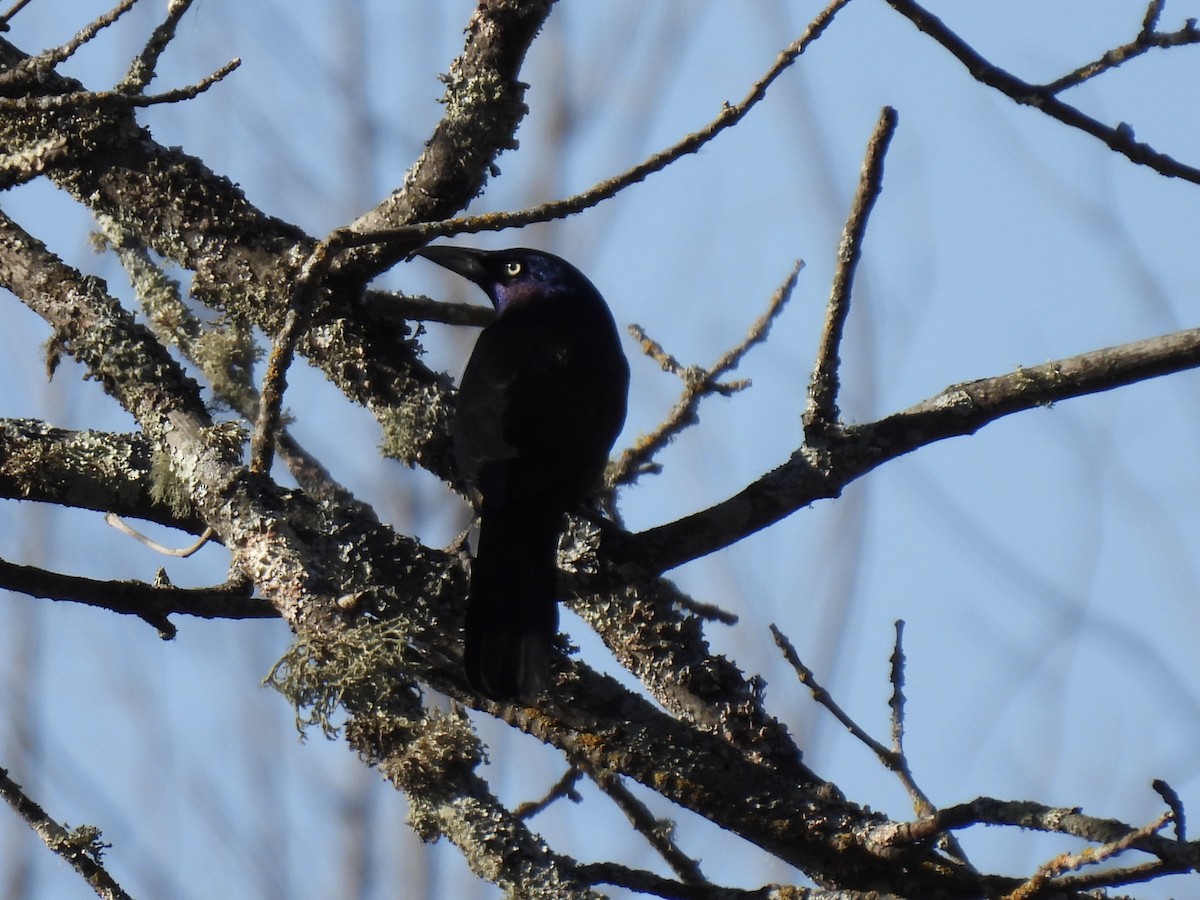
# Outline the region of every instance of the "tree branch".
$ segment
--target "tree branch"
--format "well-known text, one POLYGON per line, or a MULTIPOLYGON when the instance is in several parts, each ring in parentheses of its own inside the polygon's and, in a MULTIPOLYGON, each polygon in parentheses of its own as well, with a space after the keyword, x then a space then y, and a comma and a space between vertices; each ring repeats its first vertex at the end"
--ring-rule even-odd
POLYGON ((803 419, 807 443, 812 447, 822 443, 826 435, 837 426, 839 419, 837 404, 839 353, 845 323, 849 313, 854 276, 861 254, 869 216, 882 189, 884 159, 897 124, 897 112, 890 107, 885 107, 868 144, 859 183, 837 254, 837 264, 814 370, 810 381, 807 407, 803 419))
POLYGON ((1072 72, 1044 85, 1042 89, 1051 94, 1057 94, 1117 67, 1153 49, 1188 45, 1200 42, 1200 32, 1194 19, 1190 19, 1177 31, 1168 33, 1158 32, 1155 27, 1166 0, 1151 0, 1144 17, 1141 30, 1133 41, 1109 50, 1098 59, 1079 67, 1072 72))
POLYGON ((566 217, 597 205, 687 155, 696 152, 720 133, 738 123, 765 97, 767 89, 824 32, 836 14, 850 0, 834 0, 811 21, 802 35, 781 51, 774 64, 751 88, 748 94, 738 103, 724 106, 720 114, 704 127, 621 174, 605 179, 580 194, 515 212, 502 212, 438 220, 409 219, 417 223, 390 228, 369 228, 373 222, 365 217, 352 225, 350 232, 340 237, 347 247, 376 245, 385 259, 398 260, 408 254, 412 249, 439 237, 510 229, 566 217))
POLYGON ((1036 86, 1020 79, 985 59, 934 15, 913 0, 886 0, 891 6, 923 32, 929 35, 959 60, 976 80, 1003 93, 1019 104, 1031 106, 1067 125, 1098 138, 1110 148, 1136 164, 1146 166, 1167 177, 1177 177, 1200 185, 1200 169, 1182 163, 1135 140, 1132 128, 1122 123, 1115 127, 1105 125, 1055 97, 1054 85, 1036 86))
POLYGON ((953 437, 972 434, 988 424, 1013 413, 1111 389, 1200 366, 1200 329, 1191 329, 1092 351, 997 376, 954 385, 914 406, 873 423, 846 427, 844 434, 829 443, 821 466, 814 463, 803 446, 787 461, 722 503, 678 520, 612 541, 613 561, 634 571, 661 572, 721 549, 819 500, 838 496, 846 485, 882 464, 924 446, 953 437))
MULTIPOLYGON (((416 222, 444 219, 463 207, 480 193, 501 152, 516 147, 515 133, 527 110, 524 100, 525 85, 518 78, 527 51, 549 15, 553 0, 491 0, 480 2, 467 25, 465 47, 444 78, 446 113, 405 177, 402 186, 380 204, 357 219, 348 230, 355 232, 372 232, 416 222)), ((394 264, 420 243, 371 244, 337 260, 339 273, 363 282, 394 264)))
POLYGON ((12 780, 7 770, 0 768, 0 795, 54 853, 62 858, 83 877, 98 895, 106 900, 131 900, 128 895, 102 865, 102 853, 109 846, 102 843, 100 830, 92 826, 79 826, 71 830, 55 821, 12 780))
POLYGON ((166 617, 179 614, 209 619, 245 619, 278 618, 279 614, 268 602, 251 598, 253 587, 249 582, 236 582, 212 588, 184 589, 167 584, 153 584, 137 581, 104 581, 54 572, 0 560, 0 588, 56 601, 69 601, 141 618, 156 628, 165 640, 175 637, 175 628, 166 617))
POLYGON ((35 501, 116 514, 124 518, 139 518, 198 534, 206 528, 183 493, 171 490, 167 473, 154 474, 154 452, 148 441, 140 435, 58 429, 36 420, 0 418, 0 497, 35 501))
POLYGON ((633 446, 623 451, 606 476, 606 483, 616 486, 633 483, 639 473, 652 466, 654 456, 686 428, 698 422, 697 411, 703 399, 715 393, 727 396, 746 386, 749 382, 721 383, 719 379, 737 367, 751 348, 765 341, 772 325, 792 295, 803 265, 802 261, 797 261, 789 275, 772 297, 765 312, 755 321, 742 341, 722 355, 713 365, 705 369, 695 366, 683 367, 635 325, 629 329, 648 355, 660 363, 663 370, 679 376, 685 385, 680 398, 664 420, 648 435, 640 436, 633 446))

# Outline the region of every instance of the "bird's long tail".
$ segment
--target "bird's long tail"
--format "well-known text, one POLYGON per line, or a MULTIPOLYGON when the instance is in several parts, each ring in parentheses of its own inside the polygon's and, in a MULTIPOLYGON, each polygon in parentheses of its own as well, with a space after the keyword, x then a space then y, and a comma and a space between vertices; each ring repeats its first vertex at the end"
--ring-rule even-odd
POLYGON ((550 647, 558 625, 555 587, 557 543, 563 517, 561 511, 509 503, 483 507, 477 551, 472 566, 468 608, 465 623, 465 671, 473 686, 494 699, 529 698, 541 691, 548 682, 550 647))

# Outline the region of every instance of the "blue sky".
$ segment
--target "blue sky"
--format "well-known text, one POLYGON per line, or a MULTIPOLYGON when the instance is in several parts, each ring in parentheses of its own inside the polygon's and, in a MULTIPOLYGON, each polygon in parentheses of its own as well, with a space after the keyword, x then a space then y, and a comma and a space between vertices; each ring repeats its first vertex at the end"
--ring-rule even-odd
MULTIPOLYGON (((665 470, 621 497, 632 528, 662 523, 727 497, 793 452, 838 240, 869 135, 885 103, 900 112, 881 198, 871 221, 843 352, 843 414, 860 423, 908 406, 954 383, 1195 325, 1197 188, 1135 166, 1092 139, 989 91, 884 3, 855 0, 741 126, 603 206, 565 221, 463 243, 537 245, 571 258, 604 292, 620 324, 637 322, 685 363, 709 364, 742 336, 798 257, 807 263, 789 308, 737 373, 754 381, 742 395, 707 400, 699 424, 661 455, 665 470)), ((910 813, 901 786, 806 695, 772 645, 767 625, 777 623, 845 709, 878 738, 886 738, 892 622, 907 621, 909 751, 916 779, 939 806, 986 795, 1085 807, 1085 812, 1142 823, 1161 812, 1150 780, 1165 778, 1189 804, 1200 803, 1197 566, 1200 420, 1194 372, 1022 414, 890 463, 847 490, 730 549, 671 573, 693 595, 739 614, 737 628, 709 627, 713 644, 768 680, 769 706, 797 732, 810 765, 858 801, 902 818, 910 813)), ((61 820, 103 827, 115 876, 136 896, 331 897, 348 867, 363 877, 362 897, 389 896, 396 878, 424 896, 486 896, 451 847, 422 848, 403 824, 403 800, 338 743, 297 742, 286 703, 257 684, 288 643, 283 625, 181 621, 178 640, 162 644, 147 626, 97 611, 6 595, 0 601, 0 762, 61 820)), ((237 55, 243 68, 193 103, 145 113, 158 141, 182 146, 243 186, 253 203, 318 235, 369 208, 397 184, 440 115, 438 75, 458 52, 471 2, 256 3, 202 0, 188 16, 154 83, 164 89, 195 80, 237 55)), ((525 66, 530 114, 475 211, 522 207, 579 191, 706 124, 726 101, 738 101, 819 8, 810 2, 614 2, 559 5, 525 66)), ((288 396, 297 436, 388 521, 441 545, 461 529, 467 513, 432 477, 378 458, 379 428, 313 373, 296 368, 288 396)), ((1145 6, 1042 1, 931 7, 984 54, 1030 82, 1056 77, 1136 35, 1145 6)), ((178 585, 220 582, 227 560, 219 547, 186 561, 160 559, 86 514, 0 503, 0 556, 96 577, 149 578, 160 564, 178 585)), ((1200 48, 1155 51, 1064 96, 1105 123, 1130 122, 1139 138, 1184 161, 1200 160, 1193 104, 1200 48)), ((65 427, 127 430, 132 421, 69 364, 47 385, 39 358, 47 327, 7 296, 0 359, 0 417, 35 416, 65 427)), ((128 296, 119 269, 87 248, 87 213, 37 183, 4 196, 5 210, 65 258, 128 296)), ((653 867, 655 859, 602 796, 586 789, 584 806, 556 808, 533 822, 563 852, 653 867)), ((681 843, 715 880, 746 886, 796 878, 729 836, 660 803, 661 814, 679 817, 681 843)), ((498 791, 513 802, 540 795, 565 767, 556 754, 480 718, 498 791)), ((66 67, 92 88, 115 82, 160 12, 146 1, 66 67)), ((962 837, 977 866, 1024 873, 1073 843, 988 829, 962 837)), ((104 4, 43 2, 20 13, 8 38, 29 52, 66 39, 104 4)), ((634 386, 624 445, 664 417, 680 388, 628 342, 634 386)), ((0 815, 0 854, 32 862, 37 897, 91 896, 82 882, 0 815)), ((425 265, 398 265, 381 285, 482 302, 425 265)), ((471 335, 430 325, 429 364, 457 375, 471 335)), ((589 660, 608 666, 598 643, 572 618, 564 623, 589 660)), ((1197 11, 1169 1, 1161 25, 1172 30, 1197 11)), ((1153 898, 1188 889, 1180 881, 1135 892, 1153 898)))

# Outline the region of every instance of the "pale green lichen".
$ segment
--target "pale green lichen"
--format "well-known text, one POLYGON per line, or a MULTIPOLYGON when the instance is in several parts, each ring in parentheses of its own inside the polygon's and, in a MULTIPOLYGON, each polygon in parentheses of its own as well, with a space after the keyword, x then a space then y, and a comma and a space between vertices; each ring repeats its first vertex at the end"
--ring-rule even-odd
POLYGON ((386 717, 411 708, 419 696, 414 685, 400 675, 406 667, 405 652, 408 643, 405 630, 394 620, 388 622, 368 621, 318 638, 300 637, 272 667, 263 682, 286 696, 296 709, 296 727, 303 734, 310 726, 318 727, 327 738, 336 737, 341 729, 335 722, 339 708, 361 717, 386 717))
POLYGON ((184 519, 191 515, 193 511, 192 497, 187 487, 176 474, 169 453, 163 450, 156 450, 152 453, 149 477, 151 499, 156 503, 166 505, 177 518, 184 519))

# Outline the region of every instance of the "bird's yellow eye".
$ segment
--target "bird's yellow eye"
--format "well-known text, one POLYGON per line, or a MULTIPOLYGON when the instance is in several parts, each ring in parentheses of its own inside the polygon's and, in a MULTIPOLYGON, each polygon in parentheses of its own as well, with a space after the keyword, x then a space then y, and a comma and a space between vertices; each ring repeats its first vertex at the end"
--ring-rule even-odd
POLYGON ((504 263, 503 270, 508 277, 515 277, 521 274, 523 270, 523 265, 518 261, 509 261, 504 263))

